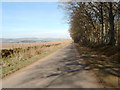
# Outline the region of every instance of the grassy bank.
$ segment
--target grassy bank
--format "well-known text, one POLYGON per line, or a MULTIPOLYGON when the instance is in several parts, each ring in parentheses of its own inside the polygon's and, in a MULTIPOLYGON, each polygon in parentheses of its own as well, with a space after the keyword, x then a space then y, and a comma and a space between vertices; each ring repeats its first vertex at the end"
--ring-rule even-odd
POLYGON ((118 53, 119 49, 118 47, 112 47, 106 46, 93 48, 89 48, 84 46, 78 45, 80 44, 75 44, 80 55, 82 59, 84 59, 85 64, 85 68, 87 68, 87 70, 91 70, 95 73, 99 80, 99 82, 103 84, 105 86, 103 87, 110 88, 118 88, 120 85, 120 64, 119 59, 120 55, 119 57, 120 53, 119 52, 118 53))
POLYGON ((1 73, 0 73, 2 77, 2 78, 22 68, 30 64, 31 64, 36 61, 56 51, 59 49, 64 47, 70 43, 72 41, 61 41, 57 42, 50 42, 52 43, 48 42, 50 43, 47 42, 43 44, 39 44, 38 46, 38 44, 33 46, 28 46, 30 45, 23 47, 12 48, 6 49, 2 49, 1 52, 2 56, 1 63, 2 69, 0 69, 1 71, 1 73))

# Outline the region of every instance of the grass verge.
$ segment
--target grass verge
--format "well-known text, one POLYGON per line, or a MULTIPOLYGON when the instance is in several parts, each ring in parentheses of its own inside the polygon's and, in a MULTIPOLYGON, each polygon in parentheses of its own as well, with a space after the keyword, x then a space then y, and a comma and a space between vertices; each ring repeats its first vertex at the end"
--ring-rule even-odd
POLYGON ((120 66, 118 60, 118 56, 115 55, 118 54, 118 51, 115 50, 116 48, 113 50, 112 48, 110 51, 110 49, 106 47, 102 47, 100 50, 100 47, 97 51, 97 49, 93 49, 79 45, 80 44, 75 44, 77 48, 78 52, 79 50, 80 57, 84 60, 85 64, 85 68, 89 68, 86 70, 90 70, 94 72, 99 80, 99 82, 103 84, 104 87, 109 88, 119 88, 120 84, 120 66), (110 53, 110 52, 113 54, 112 56, 110 53), (114 55, 113 53, 114 50, 114 55))
MULTIPOLYGON (((14 55, 14 57, 5 59, 4 62, 5 62, 7 66, 4 67, 0 69, 1 74, 0 72, 0 74, 2 78, 6 77, 8 75, 20 69, 33 63, 40 59, 45 57, 46 56, 47 56, 52 53, 60 49, 61 48, 62 48, 69 44, 69 43, 65 44, 60 44, 56 46, 53 45, 52 47, 52 45, 49 47, 44 48, 45 51, 41 52, 43 53, 38 54, 26 59, 24 58, 19 59, 21 60, 16 60, 20 58, 17 57, 17 59, 14 55), (7 64, 8 62, 8 66, 7 64)), ((22 53, 26 55, 30 53, 25 54, 27 53, 22 53)))

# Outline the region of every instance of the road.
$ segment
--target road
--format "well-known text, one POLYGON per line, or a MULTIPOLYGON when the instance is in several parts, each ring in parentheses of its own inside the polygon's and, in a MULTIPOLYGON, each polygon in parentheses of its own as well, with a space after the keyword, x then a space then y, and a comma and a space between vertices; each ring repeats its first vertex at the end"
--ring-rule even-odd
POLYGON ((98 88, 102 87, 96 78, 95 74, 93 72, 86 70, 82 67, 82 58, 80 58, 73 44, 70 44, 62 49, 44 58, 39 60, 31 65, 28 66, 8 76, 3 79, 3 88, 98 88))

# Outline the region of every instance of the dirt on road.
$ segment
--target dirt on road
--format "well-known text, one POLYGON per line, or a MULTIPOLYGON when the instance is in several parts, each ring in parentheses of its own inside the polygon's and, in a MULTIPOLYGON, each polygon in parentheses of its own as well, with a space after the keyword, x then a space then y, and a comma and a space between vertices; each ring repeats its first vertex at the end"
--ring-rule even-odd
POLYGON ((3 88, 101 88, 102 86, 98 81, 94 73, 83 68, 83 63, 82 65, 83 60, 84 59, 80 58, 73 44, 70 44, 64 48, 46 57, 40 60, 39 60, 33 64, 18 71, 12 74, 11 75, 4 78, 3 81, 2 86, 3 84, 3 88))

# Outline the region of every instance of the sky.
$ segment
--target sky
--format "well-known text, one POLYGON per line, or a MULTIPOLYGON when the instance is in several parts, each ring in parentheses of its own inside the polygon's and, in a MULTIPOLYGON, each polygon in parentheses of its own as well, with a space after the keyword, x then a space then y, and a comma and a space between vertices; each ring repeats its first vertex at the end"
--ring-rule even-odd
POLYGON ((57 7, 59 3, 55 2, 3 2, 2 5, 2 30, 3 28, 2 34, 3 32, 2 37, 5 38, 35 38, 33 37, 42 38, 70 38, 68 31, 69 27, 70 26, 66 23, 65 22, 64 18, 65 14, 63 10, 57 7))

